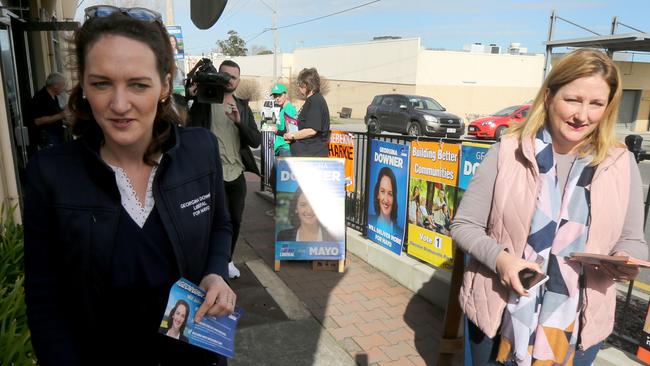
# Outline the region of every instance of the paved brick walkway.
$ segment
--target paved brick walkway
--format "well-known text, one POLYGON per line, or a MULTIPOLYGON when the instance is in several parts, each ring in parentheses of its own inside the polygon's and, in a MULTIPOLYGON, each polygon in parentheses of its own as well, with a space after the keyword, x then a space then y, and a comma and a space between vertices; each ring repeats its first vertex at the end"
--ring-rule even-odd
MULTIPOLYGON (((435 363, 444 313, 439 309, 353 255, 348 254, 345 273, 312 271, 311 262, 303 261, 282 262, 282 267, 278 275, 301 300, 326 331, 338 341, 360 365, 431 365, 435 363)), ((259 190, 259 181, 247 175, 249 192, 242 231, 243 237, 266 263, 272 267, 274 258, 273 245, 274 229, 271 214, 272 205, 253 191, 259 190)))

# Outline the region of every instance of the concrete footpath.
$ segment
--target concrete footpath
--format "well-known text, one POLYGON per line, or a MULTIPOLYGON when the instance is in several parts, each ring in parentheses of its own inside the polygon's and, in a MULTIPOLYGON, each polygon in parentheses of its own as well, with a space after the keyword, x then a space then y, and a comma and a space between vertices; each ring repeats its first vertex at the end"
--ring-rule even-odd
MULTIPOLYGON (((440 342, 449 277, 411 258, 384 253, 389 257, 382 258, 383 254, 358 235, 348 236, 348 251, 345 273, 312 270, 312 263, 305 261, 284 261, 279 272, 273 272, 274 254, 274 230, 273 207, 270 201, 256 193, 259 189, 259 178, 247 174, 248 192, 240 238, 234 259, 243 276, 231 283, 238 295, 238 305, 245 309, 236 338, 236 356, 229 365, 401 365, 435 365, 440 342)), ((605 348, 593 365, 636 365, 632 357, 612 348, 605 348)), ((449 365, 463 365, 459 355, 449 365)))

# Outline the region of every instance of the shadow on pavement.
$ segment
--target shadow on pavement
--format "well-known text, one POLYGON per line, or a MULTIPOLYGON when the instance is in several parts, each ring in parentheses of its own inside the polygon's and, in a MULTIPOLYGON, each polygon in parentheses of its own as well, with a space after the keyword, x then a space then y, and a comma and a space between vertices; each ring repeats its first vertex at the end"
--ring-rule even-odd
MULTIPOLYGON (((312 261, 292 261, 282 262, 281 270, 275 274, 298 299, 301 307, 306 308, 311 316, 307 319, 280 320, 268 314, 269 323, 250 326, 241 329, 237 336, 238 356, 231 361, 232 365, 374 365, 433 365, 436 361, 444 312, 354 255, 348 253, 345 273, 312 270, 312 261)), ((259 180, 255 177, 247 175, 248 192, 242 228, 242 236, 250 249, 256 258, 261 258, 268 267, 274 268, 274 225, 272 204, 254 192, 259 189, 259 180)), ((255 301, 246 298, 261 296, 256 290, 245 290, 238 295, 243 308, 254 306, 255 301)), ((423 290, 439 279, 433 278, 423 290)), ((242 256, 237 248, 235 259, 242 256)), ((240 268, 246 265, 238 264, 240 268)))
MULTIPOLYGON (((265 316, 268 323, 260 322, 246 329, 243 323, 247 315, 242 318, 242 326, 237 336, 238 354, 231 364, 248 365, 354 365, 352 358, 342 351, 349 362, 340 359, 341 355, 331 351, 336 348, 341 348, 330 337, 326 339, 322 331, 322 325, 318 322, 327 312, 328 296, 344 274, 329 272, 314 272, 311 267, 311 262, 299 261, 288 263, 283 261, 281 271, 276 273, 282 280, 300 299, 307 307, 313 316, 306 319, 289 320, 283 313, 284 319, 279 319, 269 311, 265 316)), ((242 226, 241 235, 259 258, 272 269, 274 265, 274 230, 273 205, 255 193, 259 188, 259 177, 247 174, 248 191, 242 226)), ((258 290, 245 289, 241 292, 237 292, 240 305, 245 309, 265 308, 265 304, 275 307, 275 301, 269 301, 259 290, 269 293, 262 287, 258 290)), ((249 271, 236 281, 249 281, 246 276, 256 277, 249 271)), ((238 269, 249 268, 243 263, 237 263, 238 269)), ((236 251, 235 262, 239 254, 239 247, 236 251)), ((253 318, 260 315, 253 313, 253 318)))

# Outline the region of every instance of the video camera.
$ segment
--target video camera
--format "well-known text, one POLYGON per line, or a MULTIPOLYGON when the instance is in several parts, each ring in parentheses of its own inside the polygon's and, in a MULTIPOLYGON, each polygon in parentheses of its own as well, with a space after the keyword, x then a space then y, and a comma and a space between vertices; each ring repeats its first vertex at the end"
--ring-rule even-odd
POLYGON ((186 90, 195 83, 197 84, 197 91, 196 95, 198 103, 222 103, 224 95, 225 88, 228 84, 231 78, 230 74, 218 72, 209 58, 203 58, 195 65, 188 75, 186 83, 186 90))

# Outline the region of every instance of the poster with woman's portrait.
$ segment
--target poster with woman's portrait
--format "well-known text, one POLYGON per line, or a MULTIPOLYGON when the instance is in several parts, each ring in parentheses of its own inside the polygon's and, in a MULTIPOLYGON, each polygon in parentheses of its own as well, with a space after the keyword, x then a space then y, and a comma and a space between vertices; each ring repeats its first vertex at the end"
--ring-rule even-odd
POLYGON ((382 141, 373 140, 371 146, 370 169, 367 212, 368 216, 368 238, 378 244, 388 249, 397 255, 401 254, 404 236, 406 220, 406 209, 409 157, 409 146, 382 141))
POLYGON ((276 176, 277 187, 275 218, 276 225, 275 260, 340 260, 345 258, 345 186, 344 159, 326 158, 278 158, 276 176))
POLYGON ((169 35, 169 39, 173 50, 175 59, 180 60, 184 59, 184 44, 182 31, 180 26, 167 26, 166 28, 169 35))

